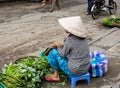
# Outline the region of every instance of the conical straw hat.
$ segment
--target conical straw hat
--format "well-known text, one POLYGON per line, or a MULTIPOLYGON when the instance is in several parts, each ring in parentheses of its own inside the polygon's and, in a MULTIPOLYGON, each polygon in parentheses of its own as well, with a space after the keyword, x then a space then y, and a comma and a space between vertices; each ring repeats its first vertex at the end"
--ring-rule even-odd
POLYGON ((58 21, 63 28, 72 34, 77 36, 80 37, 84 37, 82 38, 86 37, 86 34, 84 26, 80 16, 76 16, 72 17, 60 18, 58 21))

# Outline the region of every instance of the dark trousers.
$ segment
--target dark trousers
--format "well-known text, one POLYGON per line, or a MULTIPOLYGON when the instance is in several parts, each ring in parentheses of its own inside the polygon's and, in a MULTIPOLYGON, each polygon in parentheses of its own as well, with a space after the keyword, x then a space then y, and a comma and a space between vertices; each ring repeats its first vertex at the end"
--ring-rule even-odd
POLYGON ((55 5, 59 8, 57 9, 60 9, 59 2, 59 0, 52 0, 52 4, 51 9, 53 9, 55 5))
POLYGON ((91 9, 93 5, 93 1, 96 1, 94 0, 88 0, 88 7, 87 11, 89 15, 91 13, 91 9))

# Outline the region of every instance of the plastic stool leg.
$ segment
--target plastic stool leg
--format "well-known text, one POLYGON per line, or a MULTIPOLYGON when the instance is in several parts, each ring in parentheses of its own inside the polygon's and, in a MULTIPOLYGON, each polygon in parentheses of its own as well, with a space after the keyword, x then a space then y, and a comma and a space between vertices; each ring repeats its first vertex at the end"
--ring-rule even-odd
POLYGON ((73 78, 71 78, 71 82, 72 88, 75 88, 76 84, 76 80, 73 78))
POLYGON ((90 85, 90 77, 87 78, 88 85, 90 85))

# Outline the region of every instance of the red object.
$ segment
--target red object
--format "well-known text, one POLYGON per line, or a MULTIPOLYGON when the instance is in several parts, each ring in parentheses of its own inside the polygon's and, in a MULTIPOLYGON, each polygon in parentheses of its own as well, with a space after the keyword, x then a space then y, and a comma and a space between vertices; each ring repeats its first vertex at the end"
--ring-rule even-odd
POLYGON ((49 76, 45 77, 45 80, 51 82, 60 82, 60 80, 55 80, 52 76, 49 76))

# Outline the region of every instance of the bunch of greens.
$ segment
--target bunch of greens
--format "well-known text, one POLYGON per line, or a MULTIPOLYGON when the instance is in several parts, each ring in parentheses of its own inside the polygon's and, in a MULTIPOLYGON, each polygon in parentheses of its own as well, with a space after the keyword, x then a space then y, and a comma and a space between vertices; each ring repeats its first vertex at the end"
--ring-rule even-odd
POLYGON ((103 24, 110 26, 120 26, 120 17, 118 17, 113 15, 109 18, 104 18, 103 20, 103 24))
MULTIPOLYGON (((50 74, 52 74, 53 70, 50 66, 50 65, 47 60, 45 56, 41 58, 31 57, 26 57, 22 58, 14 63, 10 63, 9 65, 5 65, 5 67, 2 71, 1 73, 0 71, 0 79, 1 77, 0 81, 8 87, 11 88, 41 88, 43 83, 43 79, 45 75, 50 74)), ((61 70, 60 72, 61 80, 65 82, 66 80, 67 82, 67 77, 61 70)))

